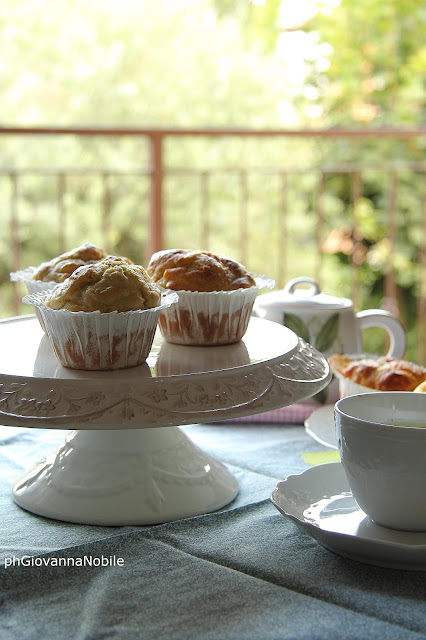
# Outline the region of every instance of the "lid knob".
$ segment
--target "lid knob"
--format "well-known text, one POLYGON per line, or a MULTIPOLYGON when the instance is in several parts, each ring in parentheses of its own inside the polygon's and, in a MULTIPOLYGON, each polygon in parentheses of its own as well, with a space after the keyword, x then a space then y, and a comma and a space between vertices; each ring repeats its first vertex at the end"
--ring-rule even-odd
MULTIPOLYGON (((321 292, 320 288, 316 281, 312 279, 307 277, 302 276, 293 279, 288 282, 284 289, 284 292, 290 294, 294 294, 299 284, 300 285, 307 284, 311 286, 303 291, 303 296, 307 298, 317 295, 321 292)), ((301 294, 302 292, 300 289, 299 293, 301 294)))

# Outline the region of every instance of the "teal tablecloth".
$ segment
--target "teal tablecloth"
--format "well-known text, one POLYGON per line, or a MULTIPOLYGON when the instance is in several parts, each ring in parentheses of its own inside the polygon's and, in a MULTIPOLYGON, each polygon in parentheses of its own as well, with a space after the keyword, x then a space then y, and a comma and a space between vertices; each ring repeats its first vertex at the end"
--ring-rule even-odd
POLYGON ((33 516, 17 507, 11 499, 11 485, 19 476, 64 439, 64 431, 0 428, 0 539, 1 545, 0 640, 123 639, 308 639, 404 639, 426 638, 426 573, 383 569, 351 561, 329 552, 277 512, 268 498, 277 482, 289 474, 301 472, 308 467, 302 453, 325 450, 296 425, 195 425, 184 428, 196 443, 229 465, 240 481, 240 494, 234 502, 220 512, 157 526, 109 528, 68 524, 33 516), (115 556, 123 559, 123 566, 73 567, 53 567, 52 558, 80 558, 86 555, 95 558, 115 556), (8 566, 12 556, 51 559, 47 566, 8 566))

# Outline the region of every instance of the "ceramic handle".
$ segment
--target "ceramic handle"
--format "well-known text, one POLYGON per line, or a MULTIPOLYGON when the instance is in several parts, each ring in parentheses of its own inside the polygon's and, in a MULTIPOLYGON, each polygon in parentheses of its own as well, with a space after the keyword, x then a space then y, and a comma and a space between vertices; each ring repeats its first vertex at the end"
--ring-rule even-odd
POLYGON ((285 293, 293 294, 298 285, 309 284, 310 288, 304 291, 306 297, 318 295, 321 291, 317 282, 312 279, 307 277, 302 276, 293 279, 288 282, 284 289, 285 293))
POLYGON ((386 311, 377 309, 362 311, 356 314, 359 324, 360 330, 375 327, 385 328, 390 338, 390 346, 387 355, 400 359, 404 356, 406 349, 406 333, 404 328, 400 321, 392 314, 386 311))

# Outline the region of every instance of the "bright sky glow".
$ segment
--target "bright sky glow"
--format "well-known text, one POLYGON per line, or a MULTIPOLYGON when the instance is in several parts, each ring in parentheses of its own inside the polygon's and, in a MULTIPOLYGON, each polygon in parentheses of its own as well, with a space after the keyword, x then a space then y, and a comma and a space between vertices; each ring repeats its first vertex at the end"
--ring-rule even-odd
MULTIPOLYGON (((307 99, 313 102, 319 97, 318 90, 313 87, 305 87, 307 75, 313 62, 318 73, 327 71, 330 65, 329 58, 334 50, 329 44, 320 42, 319 34, 313 31, 305 31, 304 26, 307 21, 315 16, 319 11, 329 16, 339 4, 340 0, 282 0, 279 11, 279 27, 281 32, 277 39, 276 50, 277 55, 284 65, 284 79, 289 88, 289 96, 299 95, 302 90, 307 99)), ((289 103, 282 102, 276 106, 281 122, 293 122, 296 115, 289 103)), ((321 117, 321 109, 319 105, 312 104, 309 109, 310 117, 321 117)))
POLYGON ((279 10, 279 27, 282 29, 292 29, 300 26, 315 15, 318 11, 317 4, 308 0, 299 0, 296 2, 293 0, 282 0, 279 10))

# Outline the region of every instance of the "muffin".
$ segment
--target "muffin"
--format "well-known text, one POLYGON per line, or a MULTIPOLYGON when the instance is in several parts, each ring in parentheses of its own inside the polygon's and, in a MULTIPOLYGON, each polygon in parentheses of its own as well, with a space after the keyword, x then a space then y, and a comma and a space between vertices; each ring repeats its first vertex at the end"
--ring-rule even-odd
POLYGON ((142 266, 131 264, 121 258, 107 257, 102 260, 78 267, 69 277, 47 294, 29 295, 24 298, 24 302, 34 304, 39 310, 54 352, 63 366, 76 369, 91 370, 121 369, 136 366, 143 363, 149 354, 157 325, 159 313, 178 299, 176 293, 162 298, 160 290, 151 280, 142 266))
POLYGON ((206 251, 194 251, 178 249, 159 251, 152 256, 147 268, 149 274, 154 282, 166 289, 200 292, 227 291, 256 286, 255 278, 241 264, 229 258, 206 251))
POLYGON ((48 262, 42 263, 33 273, 31 279, 39 281, 60 283, 69 277, 77 268, 86 264, 90 264, 108 257, 106 251, 89 243, 84 244, 57 257, 48 262))
MULTIPOLYGON (((43 263, 37 267, 32 266, 22 270, 10 274, 11 281, 20 281, 26 284, 28 293, 45 293, 53 290, 58 283, 63 282, 78 268, 86 264, 92 264, 107 257, 107 252, 103 249, 96 246, 90 243, 85 243, 78 247, 60 255, 47 262, 43 263)), ((46 331, 38 309, 36 307, 35 312, 44 331, 46 331)), ((119 259, 131 263, 130 259, 124 258, 119 259)))
POLYGON ((28 267, 25 269, 11 274, 11 281, 22 281, 26 283, 29 293, 34 293, 44 291, 48 291, 54 288, 56 284, 62 282, 72 274, 77 268, 86 264, 91 264, 107 257, 107 252, 103 249, 89 243, 86 243, 80 246, 58 256, 47 262, 42 263, 37 267, 28 267))
POLYGON ((411 362, 387 356, 376 357, 372 356, 354 356, 335 354, 329 358, 330 366, 340 382, 340 391, 341 397, 358 393, 373 391, 415 391, 426 379, 426 369, 411 362))
POLYGON ((153 281, 165 290, 173 290, 179 293, 179 303, 162 312, 159 319, 160 329, 166 341, 177 344, 206 346, 236 343, 242 338, 247 329, 255 299, 260 288, 273 286, 275 282, 251 275, 244 266, 228 257, 201 250, 172 249, 158 252, 151 257, 147 270, 153 281))

